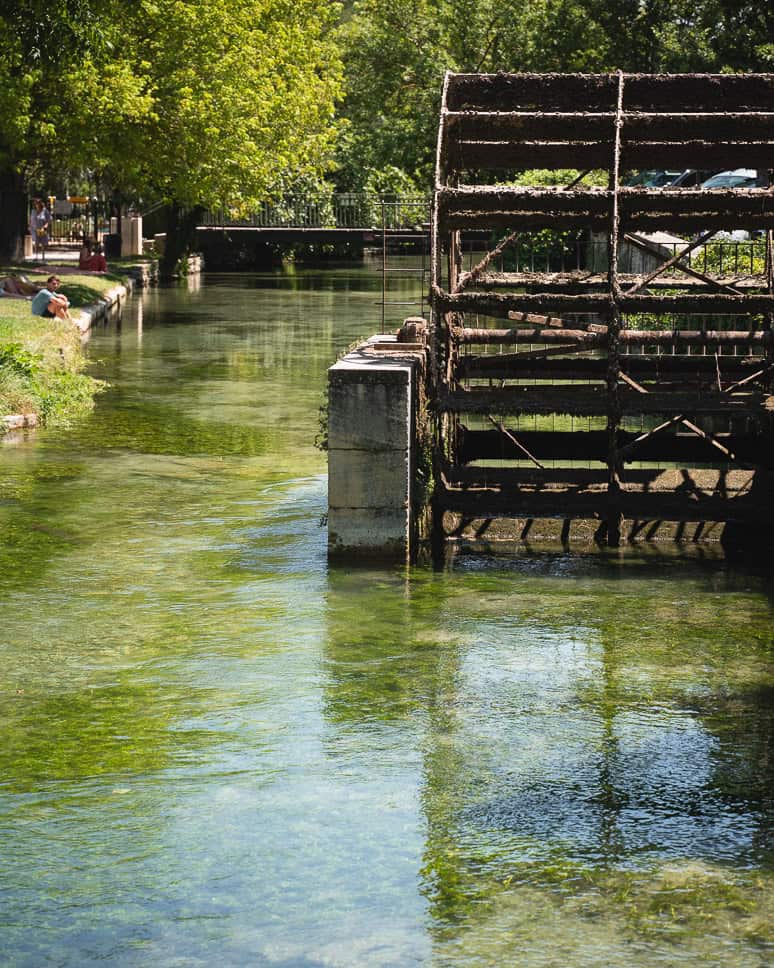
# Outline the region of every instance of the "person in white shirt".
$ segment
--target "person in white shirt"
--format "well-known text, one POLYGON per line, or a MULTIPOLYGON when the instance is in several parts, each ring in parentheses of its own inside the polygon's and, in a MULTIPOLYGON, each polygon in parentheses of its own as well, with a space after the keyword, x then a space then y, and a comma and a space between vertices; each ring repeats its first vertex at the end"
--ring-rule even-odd
POLYGON ((33 242, 35 254, 41 253, 42 262, 46 262, 46 250, 49 243, 49 230, 51 218, 49 213, 44 203, 40 198, 36 198, 33 203, 33 209, 30 216, 30 231, 33 242))

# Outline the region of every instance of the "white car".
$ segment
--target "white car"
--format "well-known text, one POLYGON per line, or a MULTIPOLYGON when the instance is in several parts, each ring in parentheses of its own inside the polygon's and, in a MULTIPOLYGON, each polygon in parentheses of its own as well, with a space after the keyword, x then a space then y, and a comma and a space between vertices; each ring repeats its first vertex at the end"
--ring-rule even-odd
MULTIPOLYGON (((765 171, 759 171, 752 169, 741 168, 733 170, 720 172, 702 183, 702 189, 745 188, 768 187, 768 177, 765 171)), ((712 241, 749 241, 752 237, 749 231, 741 229, 727 231, 718 231, 712 241)))
POLYGON ((765 172, 752 169, 739 168, 731 171, 724 171, 712 176, 702 183, 701 188, 706 189, 768 187, 768 180, 765 172))

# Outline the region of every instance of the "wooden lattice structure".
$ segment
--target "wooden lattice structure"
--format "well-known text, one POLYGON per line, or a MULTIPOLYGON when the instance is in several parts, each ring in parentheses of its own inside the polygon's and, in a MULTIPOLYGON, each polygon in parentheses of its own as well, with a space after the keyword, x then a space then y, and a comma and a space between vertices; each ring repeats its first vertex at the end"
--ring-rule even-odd
POLYGON ((432 235, 432 359, 434 408, 437 414, 435 509, 437 523, 454 517, 457 530, 470 521, 495 519, 598 519, 598 537, 615 546, 623 537, 647 533, 654 522, 736 523, 744 526, 772 523, 774 313, 772 242, 774 199, 769 169, 774 167, 774 75, 446 75, 439 130, 432 235), (604 240, 604 265, 543 272, 507 265, 508 248, 525 235, 545 230, 604 240), (626 173, 644 169, 690 169, 757 169, 762 188, 668 190, 624 186, 626 173), (743 229, 752 234, 756 258, 736 272, 706 264, 716 233, 743 229), (562 188, 513 187, 515 171, 574 169, 579 175, 562 188), (461 251, 461 232, 489 230, 492 251, 465 268, 461 251), (625 272, 621 265, 622 246, 648 254, 651 268, 625 272), (670 232, 681 241, 670 255, 653 242, 653 232, 670 232), (605 171, 602 187, 585 187, 591 172, 605 171), (704 269, 691 264, 690 255, 704 250, 704 269))

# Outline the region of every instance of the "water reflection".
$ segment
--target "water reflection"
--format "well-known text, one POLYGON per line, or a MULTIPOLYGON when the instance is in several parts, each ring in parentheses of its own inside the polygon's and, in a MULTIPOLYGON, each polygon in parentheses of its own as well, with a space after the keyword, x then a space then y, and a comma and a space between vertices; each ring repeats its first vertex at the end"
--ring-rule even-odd
POLYGON ((313 445, 327 365, 366 330, 379 277, 344 269, 318 284, 319 272, 272 278, 216 276, 200 288, 155 289, 128 304, 122 327, 96 331, 89 346, 99 374, 112 384, 91 417, 70 429, 19 438, 0 460, 0 820, 4 958, 9 965, 182 964, 524 966, 655 965, 762 966, 772 955, 772 586, 770 577, 699 555, 540 552, 503 559, 460 554, 445 571, 328 568, 325 553, 325 462, 313 445))
POLYGON ((732 955, 743 965, 774 937, 768 928, 772 863, 770 838, 773 780, 770 757, 772 714, 769 687, 750 688, 750 680, 768 681, 771 669, 771 607, 738 585, 758 580, 670 557, 676 575, 656 581, 636 554, 623 566, 598 556, 585 568, 575 559, 513 562, 504 570, 480 560, 463 575, 371 576, 365 591, 361 575, 334 570, 329 575, 329 637, 326 655, 326 715, 331 723, 361 737, 392 729, 413 736, 423 753, 422 804, 428 826, 421 874, 441 963, 496 963, 521 942, 537 944, 519 963, 554 964, 545 927, 569 917, 561 945, 571 964, 606 964, 624 951, 608 937, 611 929, 636 950, 626 964, 690 962, 700 956, 718 964, 702 932, 726 931, 732 955), (678 955, 658 949, 678 941, 685 949, 678 955), (752 627, 764 641, 756 648, 748 643, 752 627), (389 606, 381 597, 391 587, 389 606), (368 615, 366 627, 354 615, 368 615))

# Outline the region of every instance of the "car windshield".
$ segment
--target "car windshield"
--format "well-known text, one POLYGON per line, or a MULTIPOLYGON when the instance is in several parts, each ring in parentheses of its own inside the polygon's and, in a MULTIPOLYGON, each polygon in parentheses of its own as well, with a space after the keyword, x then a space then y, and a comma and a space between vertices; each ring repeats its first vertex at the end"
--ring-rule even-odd
POLYGON ((657 173, 648 183, 648 187, 662 187, 672 184, 682 173, 678 171, 662 171, 657 173))
POLYGON ((755 187, 757 180, 756 174, 750 175, 745 173, 727 172, 715 176, 707 180, 702 187, 707 188, 750 187, 755 187))
POLYGON ((629 176, 625 181, 625 185, 629 187, 663 187, 671 184, 682 175, 682 171, 646 170, 629 176))

